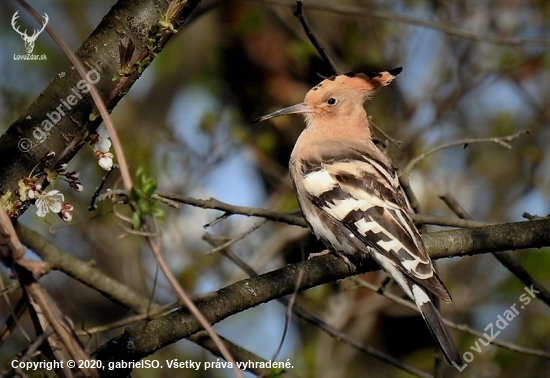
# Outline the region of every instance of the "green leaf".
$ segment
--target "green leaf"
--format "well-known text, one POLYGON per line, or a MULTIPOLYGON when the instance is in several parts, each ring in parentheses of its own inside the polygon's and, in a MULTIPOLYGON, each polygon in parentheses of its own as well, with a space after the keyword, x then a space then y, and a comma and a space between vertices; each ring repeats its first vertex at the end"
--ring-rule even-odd
POLYGON ((137 203, 137 205, 138 209, 141 214, 146 215, 150 215, 151 213, 151 209, 148 202, 146 200, 142 200, 137 203))
POLYGON ((165 211, 163 209, 156 207, 153 211, 153 216, 156 218, 163 218, 165 214, 165 211))
POLYGON ((164 216, 164 210, 160 209, 161 202, 160 200, 151 198, 155 192, 158 186, 155 177, 147 177, 143 168, 144 167, 139 167, 136 171, 136 185, 130 190, 130 198, 134 204, 135 210, 132 216, 132 224, 137 228, 141 226, 145 221, 145 217, 152 216, 161 224, 164 216))
POLYGON ((156 182, 152 181, 147 181, 149 182, 144 183, 142 191, 144 196, 147 198, 149 198, 153 195, 157 188, 157 186, 156 182))
POLYGON ((133 201, 137 201, 141 198, 140 193, 135 187, 132 187, 130 193, 130 199, 133 201))
POLYGON ((134 212, 132 215, 132 224, 134 228, 135 229, 139 229, 142 223, 141 218, 137 212, 134 212))

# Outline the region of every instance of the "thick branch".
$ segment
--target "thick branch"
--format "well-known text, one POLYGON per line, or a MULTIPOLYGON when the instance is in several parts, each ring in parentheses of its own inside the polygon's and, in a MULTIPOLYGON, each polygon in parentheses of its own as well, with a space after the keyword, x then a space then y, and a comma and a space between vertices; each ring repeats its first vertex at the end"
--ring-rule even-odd
POLYGON ((101 273, 90 264, 82 261, 61 250, 55 245, 49 242, 36 232, 23 225, 16 223, 16 230, 22 242, 28 247, 40 255, 41 258, 48 263, 50 269, 58 269, 77 280, 88 286, 92 287, 106 297, 112 300, 116 303, 137 313, 144 313, 155 306, 148 301, 143 299, 141 295, 115 280, 101 273))
MULTIPOLYGON (((550 292, 540 283, 531 276, 524 267, 511 256, 507 252, 503 251, 504 252, 497 253, 493 252, 492 255, 504 266, 519 279, 529 287, 533 286, 535 290, 538 298, 550 306, 550 292)), ((440 197, 451 210, 460 217, 466 219, 471 219, 471 217, 449 193, 440 197)))
MULTIPOLYGON (((215 296, 196 304, 199 309, 213 324, 230 316, 282 296, 288 295, 294 291, 301 265, 303 270, 300 289, 304 290, 315 286, 345 278, 349 276, 378 269, 377 265, 369 260, 362 261, 359 267, 350 272, 348 265, 336 256, 328 255, 299 264, 288 265, 280 269, 230 285, 217 291, 215 296)), ((487 226, 473 229, 436 232, 423 236, 430 255, 434 259, 440 258, 469 255, 506 250, 550 246, 549 219, 534 221, 487 226)), ((200 328, 196 320, 186 309, 180 309, 132 330, 128 329, 120 336, 103 345, 94 356, 104 361, 123 360, 128 361, 141 359, 168 345, 197 332, 200 328)))
MULTIPOLYGON (((336 340, 342 343, 350 346, 360 352, 378 359, 414 376, 424 378, 431 377, 431 375, 407 363, 389 355, 376 348, 361 341, 332 326, 317 316, 296 303, 292 304, 292 299, 297 292, 294 291, 290 299, 286 297, 276 299, 298 318, 314 326, 336 340)), ((229 247, 221 252, 227 258, 246 273, 250 277, 257 277, 258 275, 255 270, 233 252, 229 247)), ((204 239, 214 246, 220 244, 214 240, 208 233, 204 239)), ((299 288, 300 279, 296 284, 296 290, 299 288)))
POLYGON ((541 220, 512 223, 499 224, 469 229, 456 230, 436 232, 422 235, 429 253, 432 259, 462 256, 493 252, 524 249, 531 248, 540 248, 550 246, 550 218, 541 220))
MULTIPOLYGON (((28 175, 47 151, 54 151, 57 156, 64 154, 63 162, 70 160, 82 146, 78 137, 86 130, 99 126, 100 118, 90 122, 90 117, 95 111, 89 92, 85 90, 84 82, 77 84, 82 80, 78 73, 67 64, 40 95, 0 138, 0 151, 3 151, 0 169, 0 194, 18 188, 17 183, 24 175, 28 175), (68 108, 63 102, 75 104, 68 108)), ((89 80, 100 80, 95 84, 110 111, 114 108, 121 98, 125 95, 154 57, 153 53, 158 54, 172 35, 164 30, 158 30, 161 36, 151 52, 147 46, 151 31, 157 30, 161 16, 167 13, 169 2, 148 0, 137 2, 130 0, 120 0, 113 7, 90 36, 75 53, 82 61, 87 70, 95 70, 98 75, 92 74, 89 80), (130 40, 136 48, 131 60, 123 64, 131 68, 130 73, 112 81, 113 77, 117 76, 122 64, 119 49, 119 45, 127 46, 130 40)), ((180 27, 200 0, 188 0, 185 5, 171 20, 175 28, 180 27)))

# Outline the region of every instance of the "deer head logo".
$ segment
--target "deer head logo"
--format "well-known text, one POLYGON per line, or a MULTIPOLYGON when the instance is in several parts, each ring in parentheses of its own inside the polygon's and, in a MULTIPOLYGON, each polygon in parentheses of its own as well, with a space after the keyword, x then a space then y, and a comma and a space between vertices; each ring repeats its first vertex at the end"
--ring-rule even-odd
POLYGON ((25 43, 25 46, 27 53, 32 54, 36 40, 40 34, 45 28, 47 24, 49 19, 47 14, 45 12, 45 18, 44 16, 45 21, 40 31, 34 30, 33 34, 29 37, 26 33, 27 29, 23 33, 19 31, 19 26, 16 27, 16 19, 19 18, 17 10, 12 18, 11 23, 12 27, 17 33, 21 35, 25 43))

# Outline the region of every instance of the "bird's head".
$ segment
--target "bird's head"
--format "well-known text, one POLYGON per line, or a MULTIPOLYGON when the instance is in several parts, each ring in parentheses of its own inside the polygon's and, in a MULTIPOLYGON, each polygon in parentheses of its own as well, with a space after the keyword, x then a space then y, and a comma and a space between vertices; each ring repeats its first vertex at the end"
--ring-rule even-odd
POLYGON ((364 74, 359 74, 349 73, 341 75, 329 77, 314 87, 306 94, 304 102, 299 104, 284 108, 259 118, 253 122, 260 122, 272 118, 288 114, 305 114, 307 124, 310 124, 316 120, 326 120, 342 118, 346 118, 352 116, 357 112, 364 114, 363 103, 376 89, 387 85, 402 71, 401 67, 395 69, 387 71, 364 74))

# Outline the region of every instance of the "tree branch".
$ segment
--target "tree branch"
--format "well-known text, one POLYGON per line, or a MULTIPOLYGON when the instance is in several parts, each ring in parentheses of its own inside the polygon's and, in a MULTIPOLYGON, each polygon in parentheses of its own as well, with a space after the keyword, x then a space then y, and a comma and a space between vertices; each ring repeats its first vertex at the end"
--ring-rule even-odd
MULTIPOLYGON (((528 132, 528 130, 521 130, 511 135, 500 137, 474 138, 465 139, 444 144, 433 148, 412 159, 400 173, 399 176, 400 183, 404 190, 404 191, 408 198, 414 213, 419 213, 420 204, 413 191, 410 184, 410 174, 414 166, 424 159, 428 156, 442 150, 461 145, 467 146, 468 144, 477 143, 495 143, 503 146, 507 148, 511 148, 509 142, 528 132)), ((472 220, 466 220, 470 222, 472 220)))
MULTIPOLYGON (((213 297, 197 303, 199 309, 211 323, 216 323, 230 316, 282 296, 288 295, 294 291, 300 269, 304 269, 300 289, 303 290, 329 282, 333 282, 353 275, 378 269, 377 265, 369 260, 363 260, 351 272, 347 264, 336 256, 328 255, 299 264, 292 264, 271 272, 235 283, 217 291, 213 297)), ((479 254, 483 253, 526 248, 538 248, 550 245, 550 219, 488 226, 465 230, 442 231, 424 235, 426 246, 432 259, 479 254)), ((199 331, 200 327, 195 318, 184 309, 180 309, 132 330, 128 329, 121 335, 113 339, 99 348, 93 356, 105 362, 121 360, 129 361, 141 359, 168 345, 199 331)))
MULTIPOLYGON (((167 203, 172 206, 177 202, 200 208, 218 210, 223 211, 228 214, 235 214, 260 217, 274 221, 303 227, 307 227, 307 224, 301 215, 294 215, 291 213, 282 213, 266 209, 233 205, 218 200, 214 198, 204 200, 182 195, 170 193, 156 193, 153 197, 167 203)), ((491 224, 487 222, 451 218, 424 214, 419 214, 411 213, 410 215, 414 222, 418 224, 430 224, 444 226, 469 228, 485 226, 491 224)), ((114 190, 104 195, 108 196, 113 196, 123 192, 114 190)))
POLYGON ((101 273, 90 264, 82 261, 61 250, 54 244, 49 242, 38 233, 23 225, 18 222, 16 226, 17 233, 23 243, 38 254, 42 259, 48 263, 50 269, 58 269, 73 278, 96 290, 106 297, 118 304, 133 311, 138 314, 147 312, 151 305, 148 301, 144 301, 141 295, 115 280, 101 273))
MULTIPOLYGON (((492 254, 498 261, 527 286, 532 286, 537 291, 536 296, 550 307, 550 292, 540 283, 531 276, 524 267, 520 264, 505 251, 497 253, 493 252, 492 254)), ((460 217, 466 219, 471 219, 471 217, 450 194, 439 196, 447 206, 456 214, 460 217)))
MULTIPOLYGON (((90 94, 77 84, 82 80, 77 72, 68 63, 40 95, 0 138, 0 150, 4 152, 0 169, 0 193, 13 192, 18 188, 18 182, 24 176, 29 174, 47 152, 52 151, 58 156, 65 155, 61 163, 69 161, 78 151, 83 144, 65 140, 66 136, 82 136, 85 130, 93 130, 101 123, 101 117, 94 116, 95 108, 90 94), (70 95, 75 99, 78 93, 80 97, 77 103, 69 109, 62 104, 70 95), (31 149, 23 151, 19 143, 24 140, 33 144, 31 149), (34 135, 40 130, 45 139, 37 140, 34 135), (57 122, 52 121, 52 116, 57 122)), ((154 51, 150 51, 150 37, 148 33, 158 28, 160 17, 168 12, 170 2, 120 0, 115 4, 90 36, 77 51, 76 55, 88 70, 95 70, 99 76, 96 87, 106 104, 108 111, 112 110, 142 74, 156 54, 162 50, 173 34, 160 30, 161 36, 155 44, 154 51), (127 45, 131 40, 135 47, 134 59, 127 63, 133 68, 128 75, 119 75, 121 64, 119 53, 119 44, 127 45)), ((180 27, 200 1, 196 0, 188 0, 170 21, 175 29, 180 27)))
POLYGON ((303 4, 301 0, 296 0, 296 9, 293 14, 298 18, 303 28, 306 35, 310 41, 325 63, 327 67, 331 72, 331 74, 336 75, 340 73, 333 62, 322 43, 317 38, 310 27, 306 18, 303 12, 303 4))
POLYGON ((401 176, 408 177, 414 166, 427 157, 439 151, 457 146, 465 146, 476 143, 495 143, 510 149, 512 148, 509 143, 524 134, 528 134, 530 130, 521 130, 513 134, 501 137, 472 138, 468 138, 443 144, 435 147, 413 158, 401 172, 401 176))

